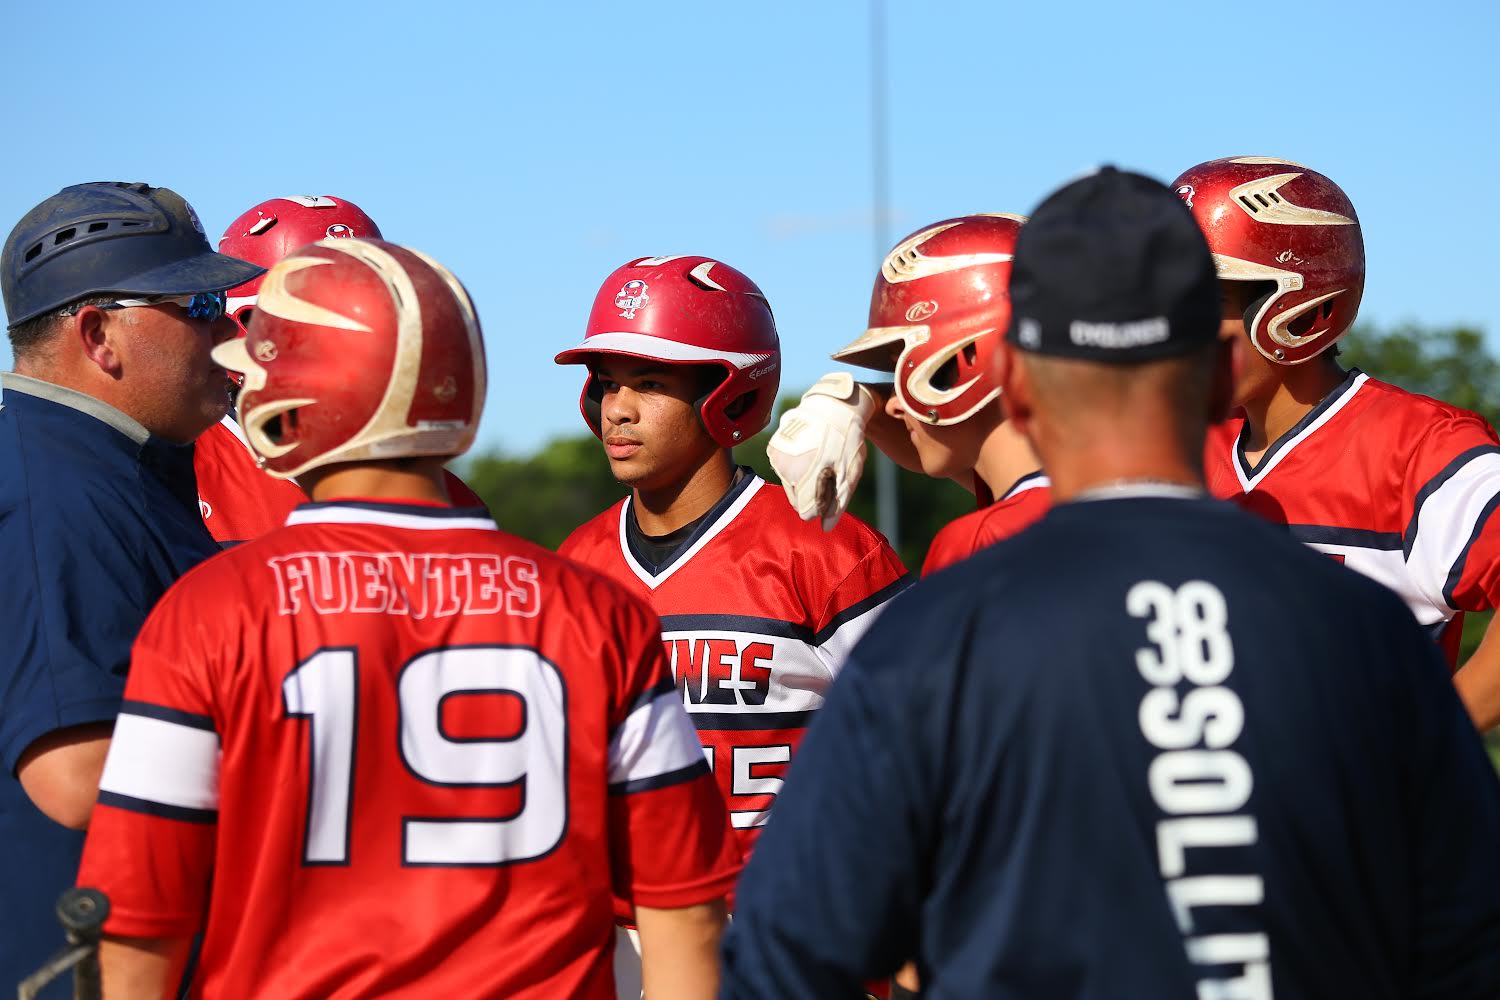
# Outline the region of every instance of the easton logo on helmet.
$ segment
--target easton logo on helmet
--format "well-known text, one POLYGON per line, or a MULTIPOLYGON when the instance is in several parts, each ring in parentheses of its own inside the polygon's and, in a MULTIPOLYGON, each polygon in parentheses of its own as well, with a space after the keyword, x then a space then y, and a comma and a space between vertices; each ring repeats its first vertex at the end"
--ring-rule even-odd
POLYGON ((1176 188, 1176 192, 1189 209, 1193 208, 1193 198, 1196 193, 1195 187, 1189 184, 1185 184, 1176 188))
POLYGON ((615 297, 615 305, 622 309, 620 316, 627 319, 634 319, 638 310, 645 307, 648 303, 650 298, 647 292, 647 283, 639 279, 632 279, 625 283, 615 297))

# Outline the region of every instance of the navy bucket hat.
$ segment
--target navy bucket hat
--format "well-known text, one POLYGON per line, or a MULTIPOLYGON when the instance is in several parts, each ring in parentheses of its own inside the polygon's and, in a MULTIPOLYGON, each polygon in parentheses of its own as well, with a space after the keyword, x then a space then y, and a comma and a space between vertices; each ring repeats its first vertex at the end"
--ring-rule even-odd
POLYGON ((138 296, 181 295, 222 291, 260 275, 264 268, 213 251, 194 209, 176 192, 139 183, 92 182, 69 186, 29 211, 11 231, 0 257, 0 286, 10 328, 87 296, 118 293, 138 296))

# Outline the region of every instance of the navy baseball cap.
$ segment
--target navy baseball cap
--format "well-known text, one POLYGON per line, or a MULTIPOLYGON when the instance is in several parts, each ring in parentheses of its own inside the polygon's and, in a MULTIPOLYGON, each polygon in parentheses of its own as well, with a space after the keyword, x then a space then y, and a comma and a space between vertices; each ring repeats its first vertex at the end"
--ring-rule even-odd
POLYGON ((93 182, 69 186, 29 211, 10 233, 0 257, 0 280, 9 328, 87 296, 116 293, 140 296, 181 295, 223 291, 261 275, 265 268, 213 251, 194 209, 176 192, 139 183, 93 182))
POLYGON ((1054 192, 1033 213, 1017 238, 1009 286, 1012 316, 1006 339, 1024 351, 1067 358, 1118 363, 1137 363, 1184 354, 1217 341, 1221 310, 1219 286, 1213 259, 1200 228, 1180 198, 1157 180, 1107 166, 1054 192))

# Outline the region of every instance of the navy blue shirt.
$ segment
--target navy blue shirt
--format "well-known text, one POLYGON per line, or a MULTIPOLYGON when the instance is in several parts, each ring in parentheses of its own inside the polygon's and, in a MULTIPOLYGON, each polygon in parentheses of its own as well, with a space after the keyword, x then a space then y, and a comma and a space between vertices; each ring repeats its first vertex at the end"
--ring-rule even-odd
POLYGON ((0 845, 0 925, 0 990, 10 990, 63 943, 62 932, 53 913, 56 899, 76 878, 84 835, 52 822, 31 803, 15 775, 22 752, 38 738, 59 728, 114 720, 118 710, 133 641, 149 610, 176 577, 219 549, 201 521, 190 447, 162 442, 121 412, 88 396, 40 381, 5 373, 0 419, 0 728, 0 845))
POLYGON ((926 998, 1182 998, 1216 996, 1297 998, 1500 997, 1500 785, 1435 648, 1397 597, 1258 519, 1211 500, 1152 496, 1065 503, 1029 530, 925 581, 893 604, 855 650, 794 762, 772 818, 737 888, 737 911, 725 943, 724 997, 856 998, 861 980, 891 973, 908 956, 917 958, 926 998))

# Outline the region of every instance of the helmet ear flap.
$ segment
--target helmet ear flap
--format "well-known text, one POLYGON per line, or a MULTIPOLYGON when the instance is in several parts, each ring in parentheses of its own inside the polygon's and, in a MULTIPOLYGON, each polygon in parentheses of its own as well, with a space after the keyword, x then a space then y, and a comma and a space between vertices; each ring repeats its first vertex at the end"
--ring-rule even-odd
POLYGON ((602 437, 602 409, 603 389, 594 373, 590 369, 580 399, 580 410, 587 424, 595 436, 602 437))
POLYGON ((1274 282, 1258 283, 1264 287, 1263 293, 1255 297, 1246 307, 1243 314, 1243 319, 1246 331, 1254 331, 1256 318, 1267 303, 1279 290, 1279 286, 1274 282))

